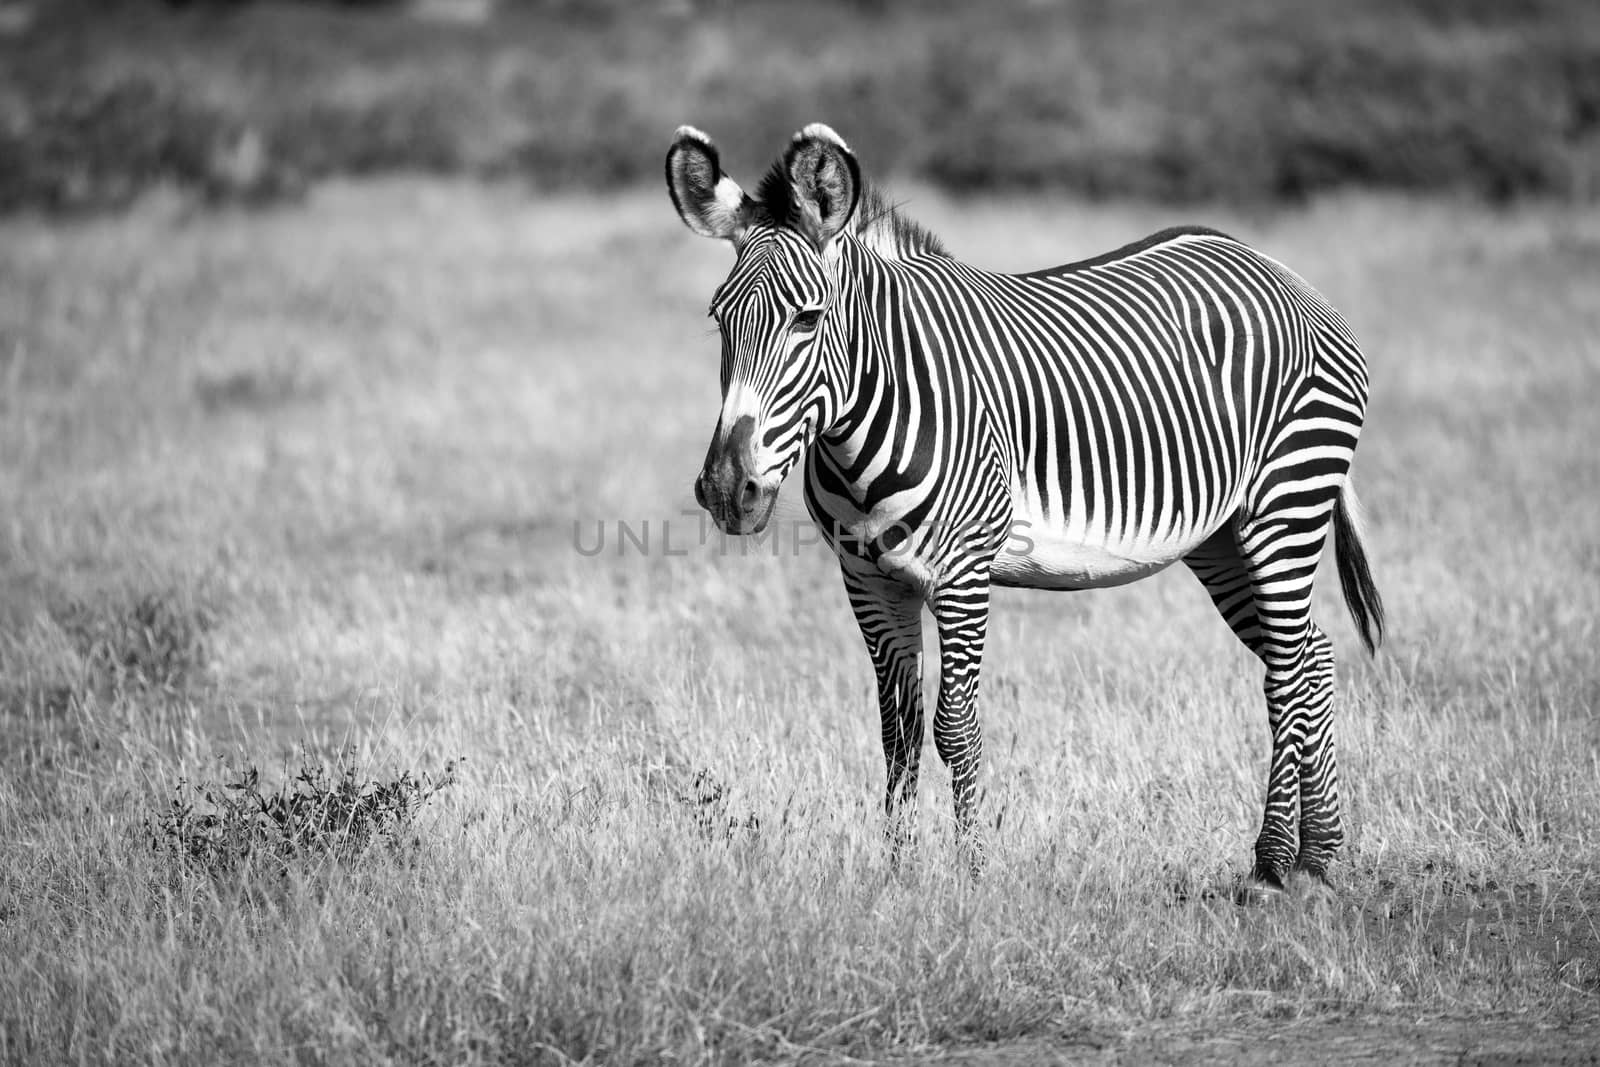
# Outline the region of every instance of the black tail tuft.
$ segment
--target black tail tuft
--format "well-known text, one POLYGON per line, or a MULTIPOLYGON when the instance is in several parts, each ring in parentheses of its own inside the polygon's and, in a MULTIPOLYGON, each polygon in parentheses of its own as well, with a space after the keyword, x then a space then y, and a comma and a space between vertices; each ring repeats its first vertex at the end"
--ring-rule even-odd
POLYGON ((1384 611, 1381 598, 1373 579, 1361 534, 1357 511, 1358 505, 1353 488, 1347 480, 1333 511, 1337 564, 1343 597, 1370 654, 1375 654, 1384 632, 1384 611))

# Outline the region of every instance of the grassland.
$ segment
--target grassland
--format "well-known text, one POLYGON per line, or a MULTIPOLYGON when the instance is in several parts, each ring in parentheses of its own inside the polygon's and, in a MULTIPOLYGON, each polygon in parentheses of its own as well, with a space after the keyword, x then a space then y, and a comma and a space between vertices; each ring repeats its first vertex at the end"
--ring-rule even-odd
POLYGON ((1593 445, 1600 367, 1600 225, 1591 213, 1532 205, 1494 214, 1459 203, 1347 196, 1291 213, 1167 212, 1054 198, 957 201, 912 188, 909 208, 974 263, 1018 270, 1102 250, 1181 217, 1221 225, 1296 266, 1351 316, 1371 355, 1375 399, 1357 467, 1392 632, 1380 659, 1364 660, 1326 573, 1319 614, 1342 656, 1340 740, 1351 838, 1334 894, 1256 911, 1230 903, 1259 814, 1267 741, 1257 672, 1183 572, 1102 594, 999 594, 985 674, 990 872, 975 884, 955 870, 945 781, 930 750, 917 858, 893 871, 882 854, 876 808, 882 773, 869 671, 828 557, 814 547, 699 544, 689 488, 715 414, 715 344, 701 312, 728 254, 683 232, 658 190, 594 199, 426 181, 325 186, 295 210, 205 217, 159 199, 115 220, 0 223, 0 1051, 6 1062, 648 1062, 946 1055, 962 1062, 1259 1055, 1295 1042, 1313 1059, 1341 1049, 1449 1059, 1480 1049, 1579 1055, 1594 1047, 1600 986, 1600 634, 1600 454, 1593 445), (466 760, 415 822, 410 847, 209 871, 152 848, 148 824, 180 782, 222 778, 251 765, 282 781, 302 754, 343 749, 376 779, 466 760), (649 521, 652 551, 617 550, 616 529, 649 521))

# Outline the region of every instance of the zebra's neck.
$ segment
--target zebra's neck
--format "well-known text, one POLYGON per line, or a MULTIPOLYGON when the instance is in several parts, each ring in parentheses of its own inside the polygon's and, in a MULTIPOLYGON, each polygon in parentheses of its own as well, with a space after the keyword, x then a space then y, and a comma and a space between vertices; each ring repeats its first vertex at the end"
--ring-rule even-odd
POLYGON ((842 336, 830 348, 829 378, 835 385, 833 416, 825 440, 843 472, 852 469, 857 456, 885 434, 895 432, 893 424, 913 403, 912 393, 926 386, 931 377, 920 365, 926 354, 921 351, 922 328, 907 322, 906 313, 914 282, 908 275, 912 269, 903 256, 884 256, 872 245, 853 235, 838 240, 831 262, 837 279, 840 306, 837 319, 842 336))

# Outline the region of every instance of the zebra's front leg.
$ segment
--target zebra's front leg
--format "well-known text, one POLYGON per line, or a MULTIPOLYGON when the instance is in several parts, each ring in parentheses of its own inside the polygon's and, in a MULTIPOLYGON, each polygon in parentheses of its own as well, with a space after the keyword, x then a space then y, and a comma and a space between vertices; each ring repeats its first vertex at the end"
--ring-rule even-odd
POLYGON ((895 859, 915 835, 916 799, 921 751, 924 738, 924 717, 922 693, 921 597, 901 583, 878 572, 853 569, 849 560, 843 567, 847 595, 873 664, 876 679, 886 770, 885 810, 887 839, 895 859))
POLYGON ((983 842, 977 828, 978 775, 982 744, 977 697, 989 608, 989 581, 986 568, 942 585, 931 604, 939 635, 941 668, 939 696, 933 726, 935 745, 941 760, 949 767, 952 777, 953 804, 958 850, 974 874, 981 873, 984 860, 983 842))

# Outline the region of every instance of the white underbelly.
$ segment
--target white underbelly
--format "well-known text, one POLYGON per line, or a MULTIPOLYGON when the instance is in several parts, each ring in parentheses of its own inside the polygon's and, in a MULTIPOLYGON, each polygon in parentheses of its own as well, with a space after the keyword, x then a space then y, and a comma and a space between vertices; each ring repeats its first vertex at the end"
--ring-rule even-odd
POLYGON ((1001 584, 1044 589, 1084 589, 1121 585, 1147 577, 1183 558, 1205 540, 1207 532, 1187 531, 1156 537, 1110 538, 1039 522, 1017 523, 991 566, 992 577, 1001 584))

